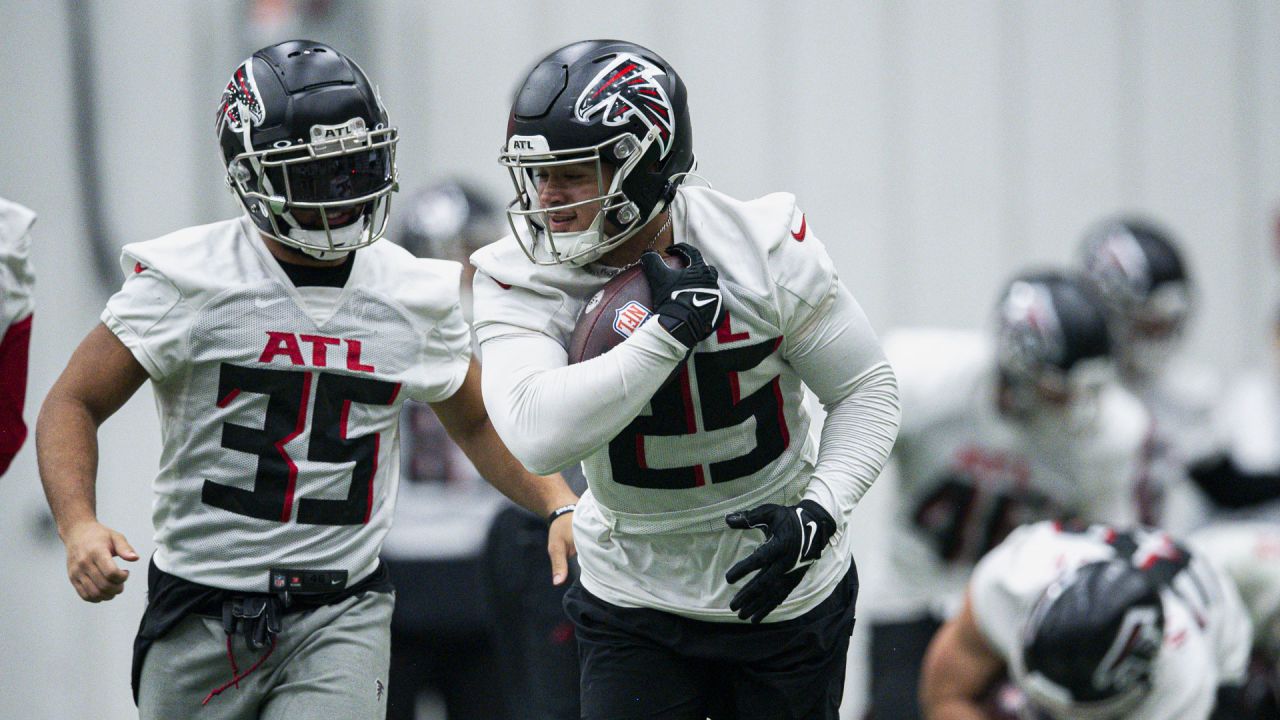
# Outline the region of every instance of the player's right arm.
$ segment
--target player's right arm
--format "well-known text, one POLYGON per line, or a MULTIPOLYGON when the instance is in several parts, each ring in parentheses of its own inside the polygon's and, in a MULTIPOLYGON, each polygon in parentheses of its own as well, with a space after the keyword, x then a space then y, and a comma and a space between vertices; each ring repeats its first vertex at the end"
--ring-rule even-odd
POLYGON ((531 471, 543 476, 560 470, 603 446, 639 414, 685 354, 687 349, 657 323, 646 323, 621 345, 595 358, 569 366, 565 349, 548 335, 511 328, 511 332, 481 342, 483 397, 490 417, 500 437, 515 456, 531 471))
POLYGON ((85 337, 45 399, 38 418, 36 432, 37 457, 42 484, 59 533, 66 547, 68 577, 82 599, 93 603, 111 599, 121 592, 129 571, 116 565, 113 556, 135 562, 139 557, 122 534, 100 523, 96 516, 95 486, 98 457, 97 428, 133 395, 149 376, 128 348, 103 324, 99 324, 85 337))
POLYGON ((926 720, 985 720, 987 716, 980 704, 981 697, 1005 669, 1005 663, 985 639, 974 617, 970 599, 966 596, 962 610, 939 630, 930 643, 923 665, 920 688, 921 706, 926 720))

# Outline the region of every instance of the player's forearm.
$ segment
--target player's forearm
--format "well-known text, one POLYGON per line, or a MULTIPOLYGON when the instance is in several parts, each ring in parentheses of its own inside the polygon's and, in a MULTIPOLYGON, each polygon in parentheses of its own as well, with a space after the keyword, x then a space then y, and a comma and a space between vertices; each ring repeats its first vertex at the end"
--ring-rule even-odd
POLYGON ((488 482, 514 502, 536 514, 545 517, 554 509, 576 502, 577 497, 559 474, 541 476, 530 473, 507 451, 490 422, 486 419, 467 432, 454 438, 471 459, 477 470, 488 482))
POLYGON ((95 481, 98 457, 97 430, 98 424, 87 406, 60 393, 55 386, 43 404, 37 423, 36 436, 37 459, 41 481, 60 536, 65 536, 67 530, 79 523, 96 519, 95 481))
POLYGON ((512 453, 534 473, 551 473, 574 463, 608 442, 639 414, 685 354, 685 348, 659 328, 645 324, 632 338, 601 356, 575 365, 563 366, 563 350, 548 339, 542 342, 521 336, 496 338, 484 343, 484 397, 494 425, 512 453), (559 358, 551 357, 547 344, 554 345, 559 358))
POLYGON ((976 703, 967 699, 955 699, 941 702, 940 704, 923 707, 924 720, 987 720, 988 716, 976 703))
POLYGON ((817 462, 805 496, 828 510, 842 527, 848 522, 848 516, 882 471, 896 438, 899 420, 899 411, 896 378, 887 364, 882 363, 871 369, 860 379, 853 394, 841 401, 827 407, 827 417, 822 430, 817 462))

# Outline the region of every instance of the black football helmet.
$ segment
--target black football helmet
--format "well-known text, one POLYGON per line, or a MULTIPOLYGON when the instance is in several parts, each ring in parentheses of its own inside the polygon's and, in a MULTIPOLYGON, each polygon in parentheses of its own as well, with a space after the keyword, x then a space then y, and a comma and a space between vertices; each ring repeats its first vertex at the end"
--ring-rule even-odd
POLYGON ((1007 408, 1018 414, 1029 414, 1048 409, 1066 412, 1073 424, 1091 419, 1098 390, 1112 373, 1110 334, 1101 304, 1078 278, 1056 271, 1019 274, 1007 285, 997 305, 996 361, 1007 408))
POLYGON ((685 85, 673 68, 657 54, 636 44, 614 40, 588 40, 561 47, 539 62, 521 85, 513 105, 500 162, 509 169, 517 194, 506 210, 516 239, 534 264, 564 264, 585 265, 627 240, 671 202, 682 179, 695 165, 685 85), (534 175, 539 168, 594 162, 598 180, 598 197, 555 207, 540 207, 534 175), (589 230, 572 233, 550 231, 548 213, 600 202, 600 210, 589 230), (609 187, 604 186, 602 162, 616 169, 609 187), (524 235, 515 221, 522 220, 524 235))
POLYGON ((335 259, 354 249, 371 244, 383 235, 389 214, 390 194, 398 188, 394 154, 399 132, 391 124, 375 88, 356 63, 326 44, 296 39, 261 49, 237 68, 223 92, 215 120, 228 183, 258 228, 266 235, 320 259, 335 259))
POLYGON ((1118 359, 1126 372, 1150 373, 1164 363, 1180 339, 1193 308, 1193 294, 1186 267, 1171 234, 1165 229, 1150 221, 1134 217, 1118 217, 1101 221, 1087 232, 1080 248, 1080 258, 1084 277, 1105 303, 1115 340, 1118 359))
POLYGON ((496 239, 500 225, 497 205, 476 189, 463 182, 451 180, 436 184, 410 194, 400 204, 393 239, 418 257, 448 259, 466 263, 471 252, 496 239))
POLYGON ((1151 688, 1153 668, 1163 641, 1164 613, 1158 586, 1126 558, 1088 563, 1066 573, 1047 589, 1033 610, 1024 629, 1022 643, 1023 686, 1032 701, 1059 716, 1086 718, 1116 718, 1142 701, 1151 688))

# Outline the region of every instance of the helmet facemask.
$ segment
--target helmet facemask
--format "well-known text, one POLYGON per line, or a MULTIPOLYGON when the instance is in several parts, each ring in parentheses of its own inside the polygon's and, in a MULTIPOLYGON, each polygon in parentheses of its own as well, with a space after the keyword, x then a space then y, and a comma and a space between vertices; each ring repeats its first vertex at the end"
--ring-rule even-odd
POLYGON ((517 242, 530 260, 539 265, 568 264, 582 266, 595 261, 630 238, 662 210, 664 203, 655 204, 647 217, 643 217, 636 203, 628 198, 623 189, 627 179, 646 157, 660 135, 655 127, 640 142, 629 131, 596 145, 552 151, 542 136, 512 136, 500 156, 500 163, 508 168, 516 194, 505 211, 517 242), (563 204, 543 207, 540 202, 537 174, 540 170, 574 165, 588 163, 596 177, 597 191, 594 197, 563 204), (589 227, 575 232, 556 232, 551 229, 551 213, 593 207, 599 207, 589 227), (616 169, 605 187, 605 164, 616 169))
POLYGON ((1186 282, 1166 282, 1156 287, 1145 300, 1126 312, 1117 312, 1115 336, 1118 340, 1119 360, 1126 373, 1143 376, 1156 374, 1165 366, 1181 344, 1193 305, 1190 289, 1186 282))
POLYGON ((320 260, 339 259, 352 250, 372 244, 385 233, 390 209, 390 195, 398 188, 395 159, 398 131, 393 127, 367 128, 364 119, 356 117, 337 126, 312 125, 310 142, 302 144, 279 143, 267 149, 247 151, 233 156, 227 166, 227 183, 249 212, 266 223, 258 222, 260 231, 276 240, 320 260))

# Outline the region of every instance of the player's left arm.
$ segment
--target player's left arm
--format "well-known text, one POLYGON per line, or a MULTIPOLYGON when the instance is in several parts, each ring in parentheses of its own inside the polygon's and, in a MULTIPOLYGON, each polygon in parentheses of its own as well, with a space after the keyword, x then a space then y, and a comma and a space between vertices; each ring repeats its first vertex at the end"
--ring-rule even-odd
MULTIPOLYGON (((495 487, 518 504, 546 518, 555 510, 576 503, 577 497, 559 474, 540 476, 530 473, 510 452, 497 434, 486 411, 481 391, 481 374, 479 365, 473 358, 462 384, 454 394, 442 401, 430 404, 451 437, 466 454, 483 477, 495 487)), ((548 551, 552 563, 553 583, 560 584, 567 578, 569 558, 576 554, 572 531, 572 512, 558 516, 551 524, 548 540, 548 551)))
POLYGON ((736 529, 760 529, 768 540, 726 572, 726 581, 733 585, 750 573, 759 571, 732 599, 729 607, 741 617, 758 623, 787 598, 835 535, 847 526, 853 509, 884 467, 897 434, 900 413, 896 379, 873 330, 855 299, 839 280, 823 246, 806 231, 802 214, 798 231, 792 231, 770 255, 780 327, 784 337, 784 357, 823 404, 827 412, 815 467, 801 502, 791 507, 768 504, 726 516, 727 525, 736 529))
POLYGON ((896 376, 887 361, 878 340, 859 304, 839 280, 835 280, 832 290, 793 339, 787 341, 787 359, 828 413, 822 429, 817 462, 804 498, 817 502, 835 517, 840 528, 845 527, 855 506, 882 471, 896 438, 901 417, 896 376))
POLYGON ((922 667, 920 687, 920 703, 925 720, 984 720, 987 716, 980 704, 982 696, 1005 669, 1005 663, 984 637, 974 615, 970 598, 966 596, 963 609, 937 632, 929 645, 922 667))

